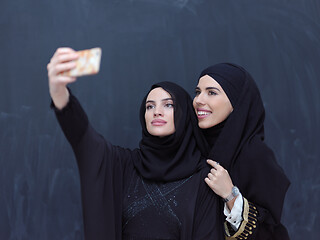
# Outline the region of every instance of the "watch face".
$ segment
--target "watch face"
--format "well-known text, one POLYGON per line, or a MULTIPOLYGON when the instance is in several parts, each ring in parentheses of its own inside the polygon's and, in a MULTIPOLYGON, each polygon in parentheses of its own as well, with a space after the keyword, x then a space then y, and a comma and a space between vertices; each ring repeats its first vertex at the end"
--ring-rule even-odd
POLYGON ((223 199, 224 202, 227 202, 233 199, 238 196, 240 192, 238 188, 235 186, 232 188, 232 191, 230 195, 226 198, 223 199))
POLYGON ((239 190, 235 185, 232 189, 232 193, 235 198, 239 193, 239 190))

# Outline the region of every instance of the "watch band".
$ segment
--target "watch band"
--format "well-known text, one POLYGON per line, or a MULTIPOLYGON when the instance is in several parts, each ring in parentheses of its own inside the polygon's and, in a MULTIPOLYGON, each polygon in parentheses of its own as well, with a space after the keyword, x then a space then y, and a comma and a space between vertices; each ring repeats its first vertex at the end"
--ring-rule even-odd
POLYGON ((226 197, 228 198, 223 198, 224 203, 225 202, 228 202, 238 196, 240 191, 239 191, 238 187, 234 186, 233 185, 231 193, 226 197))

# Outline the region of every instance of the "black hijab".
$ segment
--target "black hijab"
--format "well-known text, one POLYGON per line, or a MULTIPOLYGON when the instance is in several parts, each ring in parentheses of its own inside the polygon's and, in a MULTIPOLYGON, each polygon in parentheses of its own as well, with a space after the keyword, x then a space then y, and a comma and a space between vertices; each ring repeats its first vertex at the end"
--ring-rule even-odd
MULTIPOLYGON (((147 179, 159 181, 172 181, 184 178, 190 176, 203 166, 204 166, 203 161, 200 161, 201 153, 198 148, 196 138, 200 142, 201 134, 197 126, 197 119, 192 104, 192 100, 189 94, 181 87, 171 82, 161 82, 153 85, 148 93, 143 100, 140 109, 140 120, 142 128, 142 139, 140 142, 140 156, 134 160, 135 167, 142 176, 147 179), (148 95, 151 90, 158 87, 162 88, 170 94, 173 99, 174 105, 174 115, 175 133, 164 137, 159 137, 151 135, 147 130, 145 120, 146 100, 148 95)), ((199 146, 200 148, 204 148, 204 146, 199 146)))
POLYGON ((205 75, 208 75, 218 82, 227 95, 233 107, 233 111, 224 123, 222 128, 218 126, 203 130, 207 143, 214 142, 214 144, 209 146, 208 158, 218 161, 225 168, 229 171, 234 184, 238 186, 244 197, 258 206, 262 207, 260 215, 265 223, 275 226, 279 224, 285 195, 290 183, 282 169, 278 164, 272 151, 264 142, 264 127, 265 111, 259 91, 253 79, 247 71, 243 68, 234 64, 228 63, 221 63, 210 67, 202 71, 200 78, 205 75), (209 139, 212 135, 215 139, 209 139))

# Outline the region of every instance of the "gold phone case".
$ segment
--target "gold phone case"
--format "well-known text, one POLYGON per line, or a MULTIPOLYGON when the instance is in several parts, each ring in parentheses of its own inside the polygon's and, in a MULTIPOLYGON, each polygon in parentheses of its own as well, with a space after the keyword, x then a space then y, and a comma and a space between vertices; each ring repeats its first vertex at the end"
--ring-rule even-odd
POLYGON ((79 58, 76 62, 76 68, 73 69, 69 71, 64 72, 63 75, 66 76, 78 77, 80 76, 96 74, 99 72, 100 66, 100 62, 102 53, 101 48, 94 48, 90 49, 78 51, 76 52, 79 54, 79 58))

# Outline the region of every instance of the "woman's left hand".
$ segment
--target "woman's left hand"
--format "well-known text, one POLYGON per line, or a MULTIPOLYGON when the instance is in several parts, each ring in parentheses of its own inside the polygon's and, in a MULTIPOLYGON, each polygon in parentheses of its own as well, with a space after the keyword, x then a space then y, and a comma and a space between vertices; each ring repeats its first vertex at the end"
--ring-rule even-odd
POLYGON ((232 191, 232 187, 234 186, 230 177, 227 170, 225 169, 215 161, 209 159, 208 158, 207 163, 213 167, 208 175, 205 179, 205 181, 210 188, 218 195, 223 198, 227 198, 228 196, 232 191))

